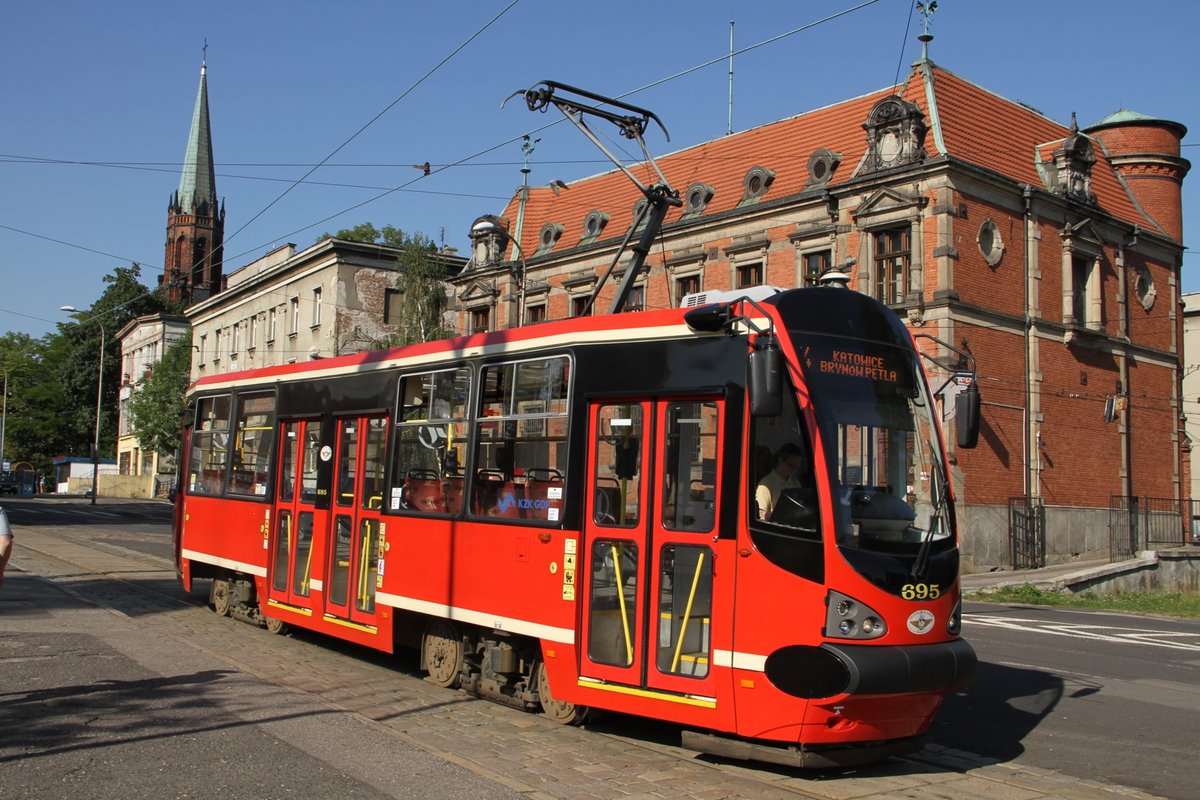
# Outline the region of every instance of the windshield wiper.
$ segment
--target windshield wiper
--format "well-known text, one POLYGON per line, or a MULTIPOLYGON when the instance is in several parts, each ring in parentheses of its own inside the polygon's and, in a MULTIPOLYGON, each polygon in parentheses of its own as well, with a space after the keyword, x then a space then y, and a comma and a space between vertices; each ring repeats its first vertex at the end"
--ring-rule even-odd
POLYGON ((926 445, 932 458, 936 474, 940 480, 937 499, 926 530, 909 574, 916 580, 923 580, 927 574, 928 566, 928 559, 935 533, 940 528, 942 513, 948 499, 948 480, 941 462, 936 456, 937 451, 933 449, 931 441, 926 440, 926 445))

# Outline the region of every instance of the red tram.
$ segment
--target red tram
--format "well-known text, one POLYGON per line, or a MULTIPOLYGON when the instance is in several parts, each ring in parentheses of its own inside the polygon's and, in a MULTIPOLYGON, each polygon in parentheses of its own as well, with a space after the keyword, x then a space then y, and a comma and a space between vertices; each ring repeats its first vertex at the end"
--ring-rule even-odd
MULTIPOLYGON (((575 724, 602 708, 680 723, 687 747, 728 756, 803 766, 861 763, 917 747, 945 692, 963 684, 975 670, 974 650, 961 638, 956 523, 938 414, 912 338, 893 312, 864 295, 841 288, 808 288, 689 309, 589 317, 396 349, 202 378, 192 388, 175 532, 182 584, 210 578, 214 608, 278 631, 291 624, 383 650, 416 645, 431 680, 575 724)), ((960 411, 959 418, 977 420, 977 396, 960 411)))

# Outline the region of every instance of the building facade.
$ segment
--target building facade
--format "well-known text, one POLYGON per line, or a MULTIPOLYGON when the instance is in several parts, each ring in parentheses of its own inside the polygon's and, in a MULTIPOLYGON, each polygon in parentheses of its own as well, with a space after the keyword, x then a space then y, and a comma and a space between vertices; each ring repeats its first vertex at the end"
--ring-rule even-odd
POLYGON ((1187 464, 1189 476, 1190 496, 1193 502, 1192 515, 1192 540, 1200 543, 1200 511, 1196 501, 1200 501, 1200 292, 1183 294, 1184 340, 1184 349, 1182 369, 1182 391, 1184 402, 1185 427, 1187 436, 1187 464))
MULTIPOLYGON (((1180 187, 1190 165, 1179 155, 1184 126, 1123 110, 1082 131, 983 88, 921 57, 903 84, 666 155, 658 163, 683 205, 670 213, 625 308, 631 311, 676 306, 689 294, 767 284, 786 288, 810 285, 834 268, 848 275, 851 289, 870 294, 893 308, 915 335, 929 334, 975 357, 983 400, 982 433, 978 449, 952 453, 966 570, 1011 566, 1027 542, 1014 543, 1014 534, 1042 536, 1048 563, 1109 555, 1109 510, 1117 497, 1189 498, 1180 387, 1183 340, 1180 283, 1183 253, 1180 187), (1032 532, 1014 522, 1023 513, 1045 521, 1032 532)), ((627 258, 606 285, 599 283, 646 199, 624 174, 614 171, 576 182, 518 192, 500 215, 482 215, 472 229, 472 260, 453 282, 461 331, 493 329, 607 310, 627 258)), ((930 368, 948 423, 957 386, 952 372, 930 368)), ((946 364, 958 356, 923 338, 920 345, 946 364)), ((658 180, 645 164, 630 169, 647 186, 658 180)))
POLYGON ((135 433, 130 411, 130 404, 142 380, 149 376, 170 347, 189 332, 187 318, 178 315, 155 314, 134 318, 115 335, 120 345, 122 370, 119 391, 117 455, 117 473, 123 478, 121 487, 113 487, 112 492, 120 496, 141 497, 164 496, 174 471, 173 454, 161 454, 142 448, 135 433))
MULTIPOLYGON (((298 253, 292 243, 281 247, 227 276, 226 289, 186 309, 193 331, 192 378, 211 374, 263 367, 359 352, 377 347, 394 331, 400 295, 396 287, 398 249, 384 245, 328 238, 298 253)), ((449 275, 460 271, 465 259, 450 252, 434 255, 449 275)))

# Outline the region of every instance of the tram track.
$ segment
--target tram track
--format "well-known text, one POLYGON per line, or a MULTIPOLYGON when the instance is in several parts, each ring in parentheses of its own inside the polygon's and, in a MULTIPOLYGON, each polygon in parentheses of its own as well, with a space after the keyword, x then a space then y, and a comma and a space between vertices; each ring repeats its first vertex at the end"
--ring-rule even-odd
MULTIPOLYGON (((779 797, 819 799, 830 797, 787 782, 797 779, 781 774, 759 774, 756 766, 710 761, 698 754, 657 739, 671 735, 670 725, 610 713, 588 729, 563 728, 545 719, 467 695, 431 686, 412 670, 397 667, 387 655, 345 646, 306 632, 289 643, 319 648, 322 663, 339 661, 352 672, 386 671, 382 678, 400 683, 405 694, 421 695, 416 713, 420 716, 436 716, 460 704, 478 705, 481 715, 492 718, 498 729, 536 727, 545 737, 578 736, 601 763, 605 750, 617 751, 627 763, 631 751, 645 754, 644 760, 656 763, 668 758, 674 767, 660 763, 654 773, 669 774, 681 768, 708 776, 697 780, 697 785, 731 784, 729 797, 779 797)), ((106 541, 73 535, 57 535, 54 547, 39 547, 36 542, 23 541, 26 559, 32 550, 41 558, 37 573, 77 599, 134 621, 156 612, 200 611, 198 603, 146 584, 146 578, 160 574, 175 580, 174 565, 168 560, 106 541)), ((390 724, 381 710, 330 697, 328 692, 317 691, 301 676, 265 668, 256 651, 268 634, 206 611, 176 630, 165 632, 182 643, 218 658, 255 677, 304 694, 337 710, 354 714, 423 749, 493 779, 502 774, 513 789, 544 797, 547 787, 514 779, 503 759, 497 764, 464 754, 461 747, 438 746, 428 738, 390 724), (215 627, 231 630, 244 646, 232 649, 196 637, 197 627, 210 630, 215 627)), ((380 680, 378 673, 368 679, 380 680)))
MULTIPOLYGON (((678 736, 679 726, 616 714, 604 715, 585 729, 564 728, 544 718, 427 684, 413 664, 397 663, 405 658, 365 650, 306 632, 278 641, 251 626, 201 610, 202 596, 180 597, 172 561, 106 540, 68 534, 21 538, 23 560, 35 555, 36 573, 79 600, 145 625, 153 625, 178 642, 220 659, 251 676, 305 695, 338 711, 354 714, 405 742, 536 798, 575 795, 577 791, 540 782, 513 765, 533 757, 545 761, 544 752, 564 751, 572 769, 602 782, 614 762, 627 766, 652 783, 670 779, 695 786, 696 796, 712 797, 717 786, 727 791, 726 797, 827 799, 873 795, 876 791, 958 779, 967 773, 1001 791, 1010 773, 1001 764, 994 776, 979 773, 985 762, 966 753, 930 751, 860 769, 800 771, 760 764, 713 760, 667 741, 678 736), (516 748, 496 747, 494 743, 516 731, 522 731, 516 748), (430 728, 457 730, 461 735, 430 734, 430 728), (156 621, 165 611, 171 622, 156 621)), ((596 798, 611 796, 593 784, 596 798)))

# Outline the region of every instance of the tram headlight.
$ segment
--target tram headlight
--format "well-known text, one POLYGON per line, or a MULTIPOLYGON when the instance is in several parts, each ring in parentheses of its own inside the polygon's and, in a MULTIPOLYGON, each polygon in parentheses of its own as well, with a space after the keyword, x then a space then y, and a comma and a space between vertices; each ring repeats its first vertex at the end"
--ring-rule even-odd
POLYGON ((880 614, 859 601, 835 591, 830 591, 827 604, 827 615, 825 627, 826 635, 837 638, 856 639, 872 639, 881 637, 886 633, 887 627, 880 614))

